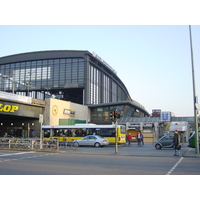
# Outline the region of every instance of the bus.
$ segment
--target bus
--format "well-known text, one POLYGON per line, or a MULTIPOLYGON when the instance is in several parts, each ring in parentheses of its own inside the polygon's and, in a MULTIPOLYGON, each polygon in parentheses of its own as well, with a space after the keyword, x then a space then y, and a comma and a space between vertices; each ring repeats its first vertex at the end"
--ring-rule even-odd
MULTIPOLYGON (((86 124, 76 124, 74 125, 57 125, 53 126, 47 125, 42 125, 42 134, 44 139, 58 139, 60 143, 61 142, 65 142, 67 138, 73 140, 81 139, 82 138, 88 135, 99 135, 106 139, 108 139, 110 144, 115 144, 116 130, 116 128, 114 124, 110 125, 106 125, 86 124)), ((126 130, 125 126, 121 125, 117 125, 117 130, 118 144, 122 144, 126 143, 126 130)))

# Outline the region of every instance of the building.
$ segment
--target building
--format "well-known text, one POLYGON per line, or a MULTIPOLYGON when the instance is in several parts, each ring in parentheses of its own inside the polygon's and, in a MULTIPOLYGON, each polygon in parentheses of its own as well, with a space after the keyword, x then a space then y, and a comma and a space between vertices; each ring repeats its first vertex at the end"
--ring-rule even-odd
MULTIPOLYGON (((36 99, 45 101, 49 98, 59 99, 64 101, 71 102, 77 105, 87 106, 90 114, 90 118, 84 120, 101 124, 106 123, 111 123, 109 118, 110 112, 111 112, 117 109, 125 116, 130 117, 142 117, 149 116, 149 114, 142 105, 132 99, 126 87, 119 77, 114 69, 100 57, 96 53, 87 51, 55 50, 57 51, 43 51, 24 53, 6 56, 0 58, 0 90, 2 91, 30 97, 36 99)), ((83 120, 77 118, 75 120, 83 120)), ((65 109, 70 109, 66 107, 65 109)))

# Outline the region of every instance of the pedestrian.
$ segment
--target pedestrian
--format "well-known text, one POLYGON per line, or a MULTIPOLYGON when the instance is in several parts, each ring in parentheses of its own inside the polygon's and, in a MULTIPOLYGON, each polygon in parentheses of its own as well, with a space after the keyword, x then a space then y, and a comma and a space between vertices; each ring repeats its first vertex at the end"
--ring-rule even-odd
POLYGON ((141 135, 141 145, 144 145, 143 135, 140 131, 141 135))
POLYGON ((181 145, 180 144, 180 136, 177 130, 175 130, 174 133, 173 141, 175 152, 174 151, 174 156, 179 156, 180 154, 181 145))
POLYGON ((129 133, 127 138, 128 142, 128 145, 132 144, 131 143, 132 138, 131 133, 129 133))
POLYGON ((142 136, 141 131, 138 131, 137 138, 137 142, 138 146, 141 146, 141 140, 142 136))

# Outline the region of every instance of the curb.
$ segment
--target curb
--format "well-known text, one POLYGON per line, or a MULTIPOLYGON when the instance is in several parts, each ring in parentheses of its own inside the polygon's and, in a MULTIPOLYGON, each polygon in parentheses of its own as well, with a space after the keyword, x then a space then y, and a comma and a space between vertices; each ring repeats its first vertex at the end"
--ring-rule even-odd
POLYGON ((193 152, 190 151, 195 149, 189 148, 191 149, 189 149, 184 153, 183 153, 182 157, 196 158, 200 158, 200 154, 197 154, 193 152))

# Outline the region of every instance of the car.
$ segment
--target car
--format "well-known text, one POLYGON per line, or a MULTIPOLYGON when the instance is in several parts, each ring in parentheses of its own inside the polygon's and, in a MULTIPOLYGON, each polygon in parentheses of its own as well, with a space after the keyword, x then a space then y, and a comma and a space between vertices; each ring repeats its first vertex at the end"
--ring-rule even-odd
POLYGON ((158 140, 155 144, 155 147, 157 150, 163 148, 174 148, 173 139, 174 135, 167 135, 169 134, 165 135, 158 140))
POLYGON ((102 137, 98 135, 87 135, 89 136, 85 136, 84 138, 74 141, 77 142, 79 146, 91 146, 100 147, 104 146, 109 145, 109 140, 102 137))

